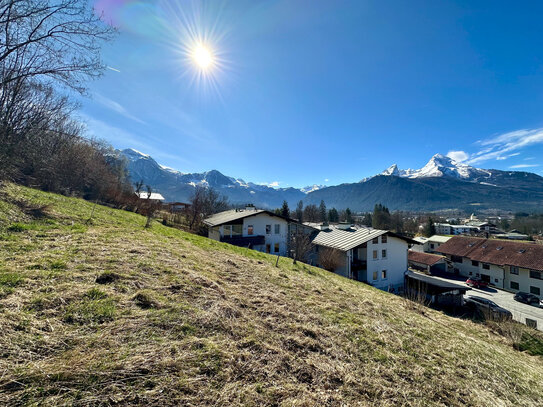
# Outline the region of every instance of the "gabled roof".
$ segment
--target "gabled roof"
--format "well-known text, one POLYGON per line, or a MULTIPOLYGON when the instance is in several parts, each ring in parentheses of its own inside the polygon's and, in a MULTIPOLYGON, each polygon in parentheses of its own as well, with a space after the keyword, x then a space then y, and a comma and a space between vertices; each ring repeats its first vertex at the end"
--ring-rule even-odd
POLYGON ((441 246, 437 249, 440 253, 458 256, 466 257, 472 260, 503 266, 507 265, 543 271, 543 245, 502 240, 478 238, 455 236, 441 246))
POLYGON ((287 218, 270 211, 266 210, 259 209, 243 210, 238 210, 234 209, 218 213, 211 216, 205 219, 204 223, 209 226, 214 227, 229 223, 238 220, 261 214, 267 214, 267 215, 280 218, 290 222, 295 222, 295 220, 287 218))
POLYGON ((431 242, 445 243, 446 242, 451 239, 451 236, 434 235, 427 239, 427 240, 431 242))
POLYGON ((153 200, 164 200, 165 198, 159 193, 152 193, 151 192, 150 197, 148 192, 141 192, 137 193, 138 192, 134 193, 141 199, 143 199, 148 200, 146 199, 153 200))
POLYGON ((328 230, 321 230, 317 235, 313 241, 313 244, 334 248, 343 251, 347 251, 365 243, 377 237, 385 234, 404 240, 408 243, 418 243, 411 239, 395 234, 386 230, 380 230, 366 227, 356 226, 349 229, 341 229, 332 224, 328 230))
POLYGON ((408 250, 408 261, 410 261, 431 266, 439 262, 444 260, 443 256, 427 253, 408 250))

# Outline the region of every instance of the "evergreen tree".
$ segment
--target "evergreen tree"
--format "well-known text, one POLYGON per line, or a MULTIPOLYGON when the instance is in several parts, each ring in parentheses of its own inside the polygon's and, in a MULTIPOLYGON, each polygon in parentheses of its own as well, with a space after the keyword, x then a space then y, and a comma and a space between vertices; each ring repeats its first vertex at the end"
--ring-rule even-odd
POLYGON ((336 208, 331 208, 328 212, 328 218, 329 222, 339 222, 339 214, 336 208))
POLYGON ((427 222, 424 228, 424 233, 426 237, 430 237, 436 234, 436 231, 434 223, 432 218, 430 217, 427 222))
POLYGON ((303 202, 304 201, 300 200, 297 205, 296 210, 296 217, 299 222, 303 222, 303 215, 304 207, 303 202))
POLYGON ((321 200, 319 207, 319 211, 320 219, 321 222, 326 222, 327 220, 327 213, 326 206, 324 200, 321 200))
POLYGON ((345 219, 347 223, 353 223, 352 213, 350 209, 351 208, 346 208, 345 213, 345 219))
POLYGON ((286 218, 289 218, 290 216, 290 212, 288 204, 286 200, 284 200, 282 206, 280 213, 280 215, 286 218))
POLYGON ((361 223, 365 226, 372 227, 372 217, 371 213, 367 212, 369 213, 364 214, 364 216, 361 223))

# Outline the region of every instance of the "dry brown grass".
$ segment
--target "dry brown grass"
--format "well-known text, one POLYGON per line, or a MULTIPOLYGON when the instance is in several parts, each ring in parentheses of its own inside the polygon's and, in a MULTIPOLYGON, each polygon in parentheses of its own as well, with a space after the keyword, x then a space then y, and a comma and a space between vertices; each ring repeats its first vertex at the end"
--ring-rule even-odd
POLYGON ((274 257, 214 242, 154 223, 151 230, 144 230, 145 217, 97 206, 92 225, 84 228, 93 204, 8 185, 3 188, 4 206, 17 219, 17 209, 7 201, 17 198, 48 206, 46 219, 32 221, 22 215, 20 231, 6 232, 11 223, 4 221, 0 235, 0 274, 9 273, 15 278, 0 299, 0 405, 252 405, 256 406, 371 405, 457 405, 543 405, 543 360, 515 350, 502 338, 486 327, 428 310, 423 315, 413 311, 403 299, 319 269, 281 259, 276 269, 274 257))

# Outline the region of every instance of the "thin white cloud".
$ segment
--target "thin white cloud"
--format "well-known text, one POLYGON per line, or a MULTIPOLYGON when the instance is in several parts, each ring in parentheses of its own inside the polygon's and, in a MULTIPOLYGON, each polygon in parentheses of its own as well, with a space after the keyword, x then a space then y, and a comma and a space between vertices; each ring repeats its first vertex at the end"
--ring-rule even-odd
POLYGON ((453 150, 447 153, 447 157, 448 157, 458 162, 462 162, 468 159, 469 158, 469 154, 464 151, 458 150, 457 151, 453 150))
POLYGON ((470 158, 466 162, 469 164, 476 164, 493 159, 501 160, 521 154, 515 151, 525 147, 537 144, 543 144, 543 128, 538 128, 536 129, 523 129, 507 133, 488 139, 480 141, 476 143, 484 147, 479 152, 472 154, 470 158))
POLYGON ((326 182, 329 182, 329 179, 327 178, 323 180, 326 182))
POLYGON ((537 164, 520 164, 516 165, 513 165, 508 168, 514 169, 523 168, 529 168, 538 167, 541 165, 537 164))
POLYGON ((279 186, 281 182, 277 181, 274 181, 270 183, 262 182, 257 184, 261 185, 266 186, 274 188, 279 187, 279 186))
POLYGON ((525 157, 524 160, 526 161, 530 160, 534 160, 536 158, 534 157, 525 157))
POLYGON ((122 73, 121 72, 120 70, 110 66, 106 66, 107 69, 118 73, 122 73))
POLYGON ((147 124, 142 120, 133 115, 129 112, 120 104, 98 93, 94 93, 94 100, 111 110, 117 112, 125 117, 137 122, 141 124, 147 124))

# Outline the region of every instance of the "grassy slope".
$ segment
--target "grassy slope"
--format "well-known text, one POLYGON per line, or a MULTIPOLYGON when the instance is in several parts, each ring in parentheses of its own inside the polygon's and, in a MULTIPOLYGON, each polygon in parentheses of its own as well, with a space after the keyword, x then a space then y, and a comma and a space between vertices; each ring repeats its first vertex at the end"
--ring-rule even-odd
POLYGON ((143 230, 144 219, 138 215, 97 206, 91 226, 84 224, 92 209, 92 203, 10 185, 0 187, 0 405, 40 404, 59 405, 65 404, 220 405, 489 405, 543 405, 543 364, 540 358, 515 351, 506 341, 483 326, 452 318, 431 310, 416 312, 402 299, 321 270, 282 259, 277 269, 271 256, 218 243, 154 223, 152 230, 143 230), (44 218, 33 220, 29 214, 33 205, 47 205, 44 218), (106 284, 96 283, 96 278, 106 273, 115 280, 106 284))

